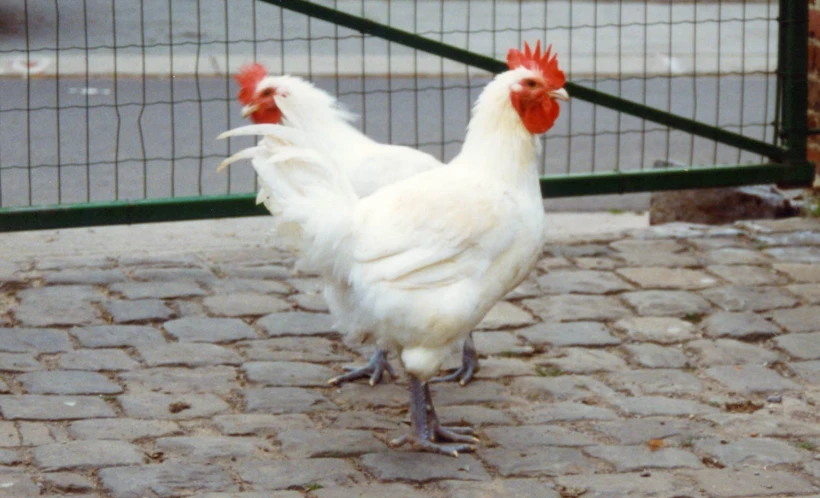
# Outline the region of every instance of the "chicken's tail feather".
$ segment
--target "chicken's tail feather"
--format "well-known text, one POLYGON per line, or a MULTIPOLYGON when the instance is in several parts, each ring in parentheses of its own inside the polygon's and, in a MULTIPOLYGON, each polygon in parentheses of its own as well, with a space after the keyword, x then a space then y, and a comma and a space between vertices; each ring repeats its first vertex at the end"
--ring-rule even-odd
POLYGON ((353 206, 358 199, 348 179, 335 163, 304 145, 307 141, 300 131, 275 125, 250 125, 223 133, 220 137, 261 134, 265 136, 252 152, 242 151, 229 158, 225 162, 249 158, 259 178, 260 192, 257 201, 262 201, 277 218, 277 232, 289 242, 301 249, 300 268, 323 273, 336 271, 342 247, 348 234, 353 206))

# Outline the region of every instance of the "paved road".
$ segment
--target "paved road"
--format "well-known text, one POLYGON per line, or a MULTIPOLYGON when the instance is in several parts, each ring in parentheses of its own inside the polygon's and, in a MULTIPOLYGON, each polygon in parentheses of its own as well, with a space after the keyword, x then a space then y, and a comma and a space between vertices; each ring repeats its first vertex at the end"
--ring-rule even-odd
MULTIPOLYGON (((176 254, 99 253, 83 257, 31 257, 25 244, 0 263, 3 297, 0 301, 0 497, 81 496, 88 498, 270 498, 515 496, 520 498, 623 497, 759 498, 820 496, 820 347, 820 224, 815 220, 793 219, 725 227, 664 226, 622 234, 550 240, 532 277, 491 311, 475 335, 483 366, 470 386, 435 385, 432 393, 444 423, 475 426, 481 439, 477 452, 455 458, 390 449, 387 442, 408 430, 406 385, 402 379, 374 387, 359 383, 330 389, 325 382, 346 364, 363 364, 367 352, 348 348, 333 331, 314 277, 293 275, 290 256, 269 248, 264 232, 256 231, 258 247, 246 249, 188 246, 176 254)), ((96 238, 128 227, 95 228, 96 238)))
MULTIPOLYGON (((178 74, 216 74, 235 70, 243 59, 256 55, 281 71, 307 72, 310 54, 314 74, 360 74, 365 57, 367 74, 385 74, 387 67, 387 43, 371 39, 364 43, 358 33, 319 21, 308 21, 305 16, 251 0, 232 0, 228 9, 224 0, 203 0, 199 2, 171 2, 160 0, 115 3, 108 0, 86 0, 82 2, 6 0, 0 9, 0 72, 14 73, 11 61, 24 55, 27 47, 48 73, 56 71, 55 48, 60 46, 60 73, 85 74, 88 55, 91 74, 113 72, 115 48, 120 72, 141 72, 145 61, 149 72, 169 73, 169 55, 174 55, 174 71, 178 74), (28 41, 23 26, 29 25, 28 41)), ((487 0, 448 0, 444 2, 409 0, 324 0, 316 2, 485 54, 503 58, 508 48, 526 39, 544 38, 557 46, 573 79, 592 74, 643 74, 690 73, 696 66, 699 73, 772 70, 775 66, 777 5, 773 2, 650 2, 578 1, 522 2, 487 0)), ((405 74, 414 67, 409 51, 394 47, 392 70, 405 74)), ((417 70, 439 72, 439 60, 422 55, 417 70)), ((445 68, 461 72, 458 66, 445 68)))
MULTIPOLYGON (((242 124, 232 82, 220 77, 178 78, 119 79, 116 87, 111 79, 92 78, 87 85, 83 79, 0 79, 3 98, 0 104, 0 202, 3 206, 136 198, 252 191, 254 178, 248 165, 233 166, 230 176, 215 173, 214 168, 229 152, 227 144, 213 140, 221 131, 242 124)), ((347 108, 365 117, 361 122, 366 132, 377 140, 405 144, 420 144, 423 149, 449 161, 459 150, 471 105, 486 82, 485 78, 419 78, 316 79, 319 86, 340 95, 347 108)), ((544 171, 549 174, 612 171, 618 163, 623 170, 650 167, 655 160, 667 158, 690 164, 757 162, 759 158, 701 140, 676 132, 670 134, 649 122, 644 130, 640 121, 573 100, 547 138, 544 171)), ((757 123, 742 130, 752 136, 762 137, 762 123, 772 120, 774 81, 762 76, 690 79, 650 79, 645 84, 640 80, 600 81, 597 88, 663 108, 671 107, 677 113, 720 124, 757 123), (741 117, 740 94, 746 103, 741 117)), ((234 151, 249 141, 234 140, 229 150, 234 151)))

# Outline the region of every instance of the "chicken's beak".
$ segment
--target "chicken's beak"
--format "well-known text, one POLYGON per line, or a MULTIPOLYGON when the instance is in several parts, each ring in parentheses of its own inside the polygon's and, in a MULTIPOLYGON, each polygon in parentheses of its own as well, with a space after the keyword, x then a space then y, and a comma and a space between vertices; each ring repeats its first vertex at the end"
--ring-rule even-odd
POLYGON ((560 100, 567 101, 571 98, 565 89, 561 88, 561 89, 550 91, 548 94, 551 98, 560 100))
POLYGON ((245 106, 244 106, 241 111, 241 115, 244 119, 245 118, 257 111, 260 107, 260 105, 258 104, 250 104, 245 106))

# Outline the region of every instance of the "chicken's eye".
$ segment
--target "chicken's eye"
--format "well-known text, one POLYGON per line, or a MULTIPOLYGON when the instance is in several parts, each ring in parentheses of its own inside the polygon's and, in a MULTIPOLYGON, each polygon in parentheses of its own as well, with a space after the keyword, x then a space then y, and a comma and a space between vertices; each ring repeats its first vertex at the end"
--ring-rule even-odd
POLYGON ((534 89, 537 85, 537 82, 533 79, 528 78, 523 81, 524 85, 525 86, 532 89, 533 87, 534 89))
POLYGON ((270 88, 266 88, 268 89, 264 89, 260 94, 261 97, 268 97, 272 95, 274 91, 270 88))

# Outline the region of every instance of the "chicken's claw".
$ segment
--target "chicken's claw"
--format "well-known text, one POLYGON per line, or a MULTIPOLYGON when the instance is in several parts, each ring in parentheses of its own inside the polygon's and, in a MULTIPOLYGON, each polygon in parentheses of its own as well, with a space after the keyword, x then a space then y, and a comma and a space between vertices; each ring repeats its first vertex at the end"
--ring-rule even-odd
POLYGON ((449 374, 431 379, 431 382, 443 382, 458 381, 460 385, 464 386, 471 381, 474 375, 479 369, 478 354, 473 341, 472 334, 464 341, 462 360, 462 365, 449 374))
POLYGON ((475 447, 470 444, 456 444, 452 445, 438 444, 419 437, 414 434, 409 434, 390 441, 390 445, 394 447, 398 447, 409 443, 415 450, 441 454, 449 456, 458 457, 460 452, 471 452, 475 451, 475 447))
POLYGON ((377 349, 373 354, 367 365, 361 368, 349 367, 345 367, 349 372, 330 379, 328 382, 331 385, 339 386, 346 382, 349 382, 361 378, 369 377, 369 384, 372 386, 380 382, 386 371, 392 378, 396 378, 397 374, 392 366, 387 360, 386 352, 382 349, 377 349))

